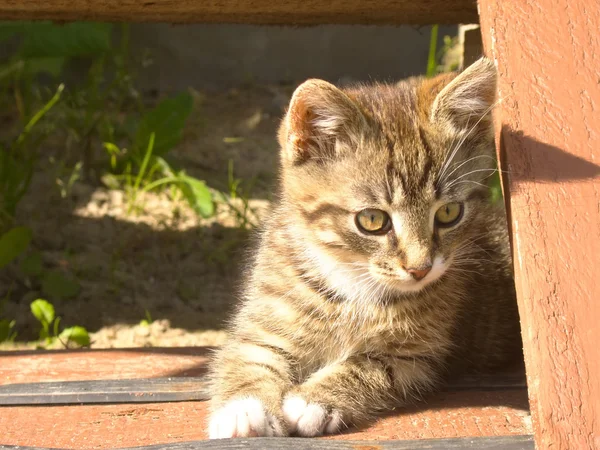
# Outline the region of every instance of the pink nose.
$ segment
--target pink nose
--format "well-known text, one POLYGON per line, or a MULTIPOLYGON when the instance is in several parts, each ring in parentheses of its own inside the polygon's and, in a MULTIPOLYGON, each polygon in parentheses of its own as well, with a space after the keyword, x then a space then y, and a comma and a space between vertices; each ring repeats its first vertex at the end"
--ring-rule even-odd
POLYGON ((406 269, 407 272, 410 273, 413 278, 418 281, 422 280, 429 273, 431 269, 431 266, 430 266, 418 269, 406 269))

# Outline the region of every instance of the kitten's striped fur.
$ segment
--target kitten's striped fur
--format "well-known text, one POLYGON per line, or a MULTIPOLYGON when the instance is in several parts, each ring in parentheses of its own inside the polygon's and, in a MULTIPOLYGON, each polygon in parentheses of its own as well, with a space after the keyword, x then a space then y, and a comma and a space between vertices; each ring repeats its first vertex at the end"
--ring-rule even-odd
POLYGON ((217 437, 289 435, 311 436, 336 432, 347 426, 364 424, 381 412, 403 404, 436 387, 447 375, 467 369, 494 368, 520 356, 520 340, 504 211, 500 205, 491 205, 487 180, 495 168, 490 112, 495 98, 496 71, 492 63, 482 59, 460 75, 443 75, 433 79, 413 78, 394 85, 370 85, 342 91, 325 82, 311 79, 296 90, 278 136, 281 144, 281 193, 264 229, 241 305, 233 320, 229 342, 217 352, 211 367, 212 392, 210 436, 217 437), (366 235, 358 230, 354 215, 367 207, 387 211, 394 225, 386 235, 366 235), (464 202, 464 217, 455 227, 444 229, 433 227, 436 208, 449 202, 464 202), (434 266, 422 281, 414 280, 402 267, 421 267, 434 266))

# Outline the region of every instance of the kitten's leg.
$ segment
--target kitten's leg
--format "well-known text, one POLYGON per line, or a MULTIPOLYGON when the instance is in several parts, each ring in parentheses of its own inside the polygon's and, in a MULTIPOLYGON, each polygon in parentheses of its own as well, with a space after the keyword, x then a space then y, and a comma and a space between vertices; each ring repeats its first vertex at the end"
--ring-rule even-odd
POLYGON ((288 434, 286 425, 283 419, 281 407, 283 395, 292 385, 292 377, 290 359, 286 352, 275 347, 252 343, 235 341, 228 344, 218 351, 211 367, 211 414, 209 420, 209 438, 218 438, 261 436, 284 436, 288 434))
POLYGON ((284 416, 290 432, 306 437, 335 433, 351 425, 361 425, 373 419, 377 414, 403 404, 410 397, 416 397, 421 393, 431 389, 435 383, 436 375, 433 363, 429 359, 409 358, 397 358, 390 356, 375 356, 359 355, 340 363, 327 366, 316 372, 306 381, 286 394, 283 405, 284 416))

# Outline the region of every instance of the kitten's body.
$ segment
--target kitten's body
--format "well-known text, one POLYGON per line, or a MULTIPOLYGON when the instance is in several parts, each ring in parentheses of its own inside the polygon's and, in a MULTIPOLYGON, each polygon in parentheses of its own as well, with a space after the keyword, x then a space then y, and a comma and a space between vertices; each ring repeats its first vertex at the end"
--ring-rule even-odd
POLYGON ((212 365, 213 395, 210 437, 296 434, 311 436, 339 431, 343 426, 362 424, 377 414, 406 402, 435 387, 445 376, 465 370, 494 368, 520 356, 520 340, 503 208, 490 202, 485 181, 493 169, 489 111, 494 95, 495 71, 485 60, 460 79, 447 76, 431 80, 411 79, 396 86, 378 85, 341 92, 325 82, 311 81, 297 89, 279 135, 282 146, 282 192, 266 225, 242 305, 232 323, 230 340, 217 354, 212 365), (389 214, 391 230, 379 235, 360 233, 355 222, 356 213, 372 207, 389 214), (435 228, 435 209, 451 201, 461 202, 462 222, 450 229, 435 228), (426 268, 423 280, 408 274, 426 268))

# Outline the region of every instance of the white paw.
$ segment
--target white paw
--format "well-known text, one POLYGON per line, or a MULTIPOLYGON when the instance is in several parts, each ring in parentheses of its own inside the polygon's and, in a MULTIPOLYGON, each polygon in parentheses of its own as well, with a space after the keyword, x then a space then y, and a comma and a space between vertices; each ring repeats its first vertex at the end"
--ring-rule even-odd
POLYGON ((289 427, 289 431, 305 437, 311 437, 326 434, 332 434, 340 431, 343 424, 342 416, 340 412, 335 410, 330 414, 320 405, 313 403, 308 403, 300 397, 296 396, 291 396, 284 399, 283 408, 284 417, 289 427))
POLYGON ((283 436, 285 433, 279 421, 271 414, 267 412, 260 400, 256 398, 250 397, 231 401, 211 415, 209 423, 209 438, 213 439, 258 436, 262 437, 283 436))

